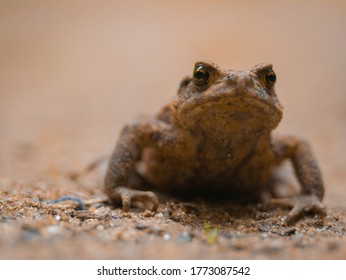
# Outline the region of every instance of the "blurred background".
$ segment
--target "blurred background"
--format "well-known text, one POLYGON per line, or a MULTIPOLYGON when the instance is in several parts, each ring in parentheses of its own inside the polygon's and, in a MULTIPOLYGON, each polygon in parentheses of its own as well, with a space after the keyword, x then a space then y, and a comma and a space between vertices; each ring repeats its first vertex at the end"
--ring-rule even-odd
POLYGON ((210 60, 227 69, 248 68, 260 62, 273 63, 278 79, 276 90, 284 107, 284 118, 278 129, 279 132, 298 134, 308 139, 311 143, 322 169, 327 189, 326 202, 329 207, 344 206, 346 153, 344 149, 346 142, 346 54, 346 2, 341 0, 285 1, 266 0, 262 1, 87 1, 22 1, 0 0, 0 177, 24 180, 45 180, 57 185, 61 176, 70 170, 83 167, 95 157, 111 152, 121 127, 126 123, 142 115, 154 114, 173 97, 182 78, 192 72, 194 62, 202 59, 210 60))

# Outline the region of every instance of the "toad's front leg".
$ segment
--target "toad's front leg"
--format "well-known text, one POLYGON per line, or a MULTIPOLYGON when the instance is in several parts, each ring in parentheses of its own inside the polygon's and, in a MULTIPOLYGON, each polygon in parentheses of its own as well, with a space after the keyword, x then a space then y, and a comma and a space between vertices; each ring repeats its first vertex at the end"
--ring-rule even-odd
POLYGON ((313 155, 309 144, 303 140, 293 136, 281 136, 279 137, 275 137, 272 142, 274 152, 276 156, 278 163, 287 158, 291 160, 297 177, 301 185, 301 192, 296 198, 292 200, 292 209, 288 215, 284 218, 284 222, 290 224, 295 222, 308 212, 314 212, 323 217, 326 215, 326 209, 322 202, 324 194, 324 187, 320 171, 316 161, 313 155))
POLYGON ((147 123, 145 124, 136 124, 125 126, 122 131, 111 158, 105 178, 105 183, 106 191, 111 200, 116 203, 122 203, 123 209, 124 211, 128 211, 133 201, 151 202, 152 206, 151 210, 155 212, 159 204, 157 196, 152 191, 142 191, 131 188, 129 178, 135 174, 135 165, 140 160, 144 148, 152 145, 154 139, 158 132, 159 126, 154 124, 147 123))

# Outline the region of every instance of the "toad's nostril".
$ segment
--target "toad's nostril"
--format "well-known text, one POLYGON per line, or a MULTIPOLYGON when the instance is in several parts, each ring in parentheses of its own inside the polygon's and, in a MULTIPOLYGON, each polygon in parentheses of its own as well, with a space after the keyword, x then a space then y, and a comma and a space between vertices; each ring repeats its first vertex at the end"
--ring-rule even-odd
POLYGON ((225 78, 230 79, 231 77, 231 75, 229 75, 225 78))

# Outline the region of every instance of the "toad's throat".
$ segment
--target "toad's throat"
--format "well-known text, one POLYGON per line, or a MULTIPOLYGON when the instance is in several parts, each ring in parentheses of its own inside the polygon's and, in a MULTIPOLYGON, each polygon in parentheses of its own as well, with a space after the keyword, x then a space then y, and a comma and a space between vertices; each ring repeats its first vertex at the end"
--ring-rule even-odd
POLYGON ((251 110, 246 110, 246 108, 232 108, 223 106, 223 108, 218 108, 212 107, 199 114, 193 114, 193 118, 188 118, 191 122, 186 123, 186 129, 190 131, 195 135, 199 135, 199 139, 203 139, 202 142, 207 142, 213 144, 213 147, 223 149, 224 147, 231 146, 237 147, 241 146, 245 143, 251 143, 255 142, 264 135, 268 133, 268 122, 267 115, 257 111, 251 110))
POLYGON ((245 121, 250 119, 253 118, 253 114, 251 112, 243 111, 236 111, 230 115, 234 120, 239 121, 245 121))

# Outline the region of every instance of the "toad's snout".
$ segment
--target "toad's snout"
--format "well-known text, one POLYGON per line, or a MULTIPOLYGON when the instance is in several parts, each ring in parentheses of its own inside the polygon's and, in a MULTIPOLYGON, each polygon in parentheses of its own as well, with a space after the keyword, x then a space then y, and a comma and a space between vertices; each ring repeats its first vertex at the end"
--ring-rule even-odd
POLYGON ((254 82, 252 78, 249 74, 250 73, 240 73, 234 74, 236 73, 230 73, 230 74, 226 76, 226 83, 237 90, 237 94, 242 95, 246 94, 250 91, 248 90, 254 88, 254 82))

